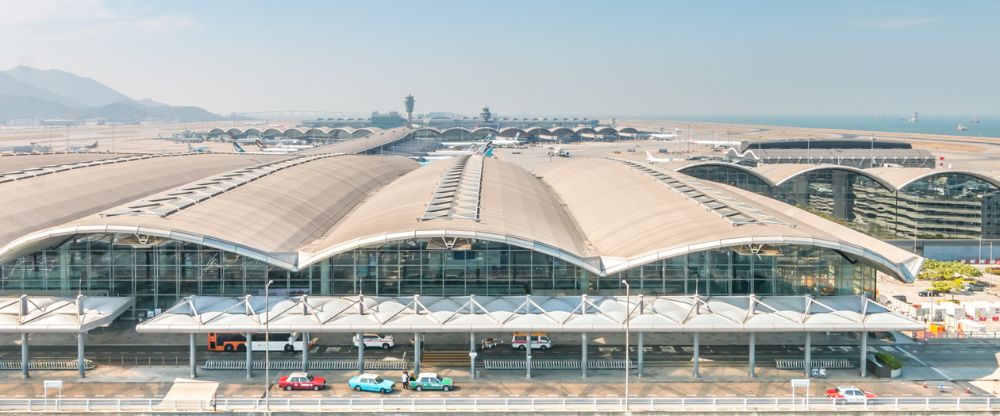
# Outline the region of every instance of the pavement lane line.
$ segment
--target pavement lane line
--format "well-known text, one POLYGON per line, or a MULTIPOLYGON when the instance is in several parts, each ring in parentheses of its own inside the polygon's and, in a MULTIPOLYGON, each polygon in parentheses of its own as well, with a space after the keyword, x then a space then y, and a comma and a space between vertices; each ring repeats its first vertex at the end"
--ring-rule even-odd
POLYGON ((905 350, 900 350, 909 357, 925 367, 927 367, 936 372, 950 382, 955 380, 953 378, 945 374, 933 366, 929 366, 925 361, 921 360, 911 353, 905 350))

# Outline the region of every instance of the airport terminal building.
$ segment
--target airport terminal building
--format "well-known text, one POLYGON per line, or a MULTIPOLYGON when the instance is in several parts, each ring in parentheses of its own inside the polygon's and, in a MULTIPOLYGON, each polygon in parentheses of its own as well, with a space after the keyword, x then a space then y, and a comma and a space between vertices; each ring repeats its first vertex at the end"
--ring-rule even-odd
POLYGON ((471 154, 423 166, 403 157, 316 151, 289 155, 160 155, 124 160, 70 161, 85 155, 49 155, 46 175, 27 167, 4 175, 0 188, 16 202, 0 207, 5 229, 0 230, 0 290, 6 294, 49 294, 129 297, 132 303, 124 318, 146 319, 193 295, 233 297, 263 294, 264 285, 272 279, 271 294, 320 296, 359 295, 386 297, 427 296, 621 296, 625 279, 634 293, 650 296, 801 296, 874 295, 877 270, 910 281, 921 267, 922 258, 874 238, 771 198, 662 167, 626 160, 590 158, 563 158, 538 176, 513 163, 471 154))

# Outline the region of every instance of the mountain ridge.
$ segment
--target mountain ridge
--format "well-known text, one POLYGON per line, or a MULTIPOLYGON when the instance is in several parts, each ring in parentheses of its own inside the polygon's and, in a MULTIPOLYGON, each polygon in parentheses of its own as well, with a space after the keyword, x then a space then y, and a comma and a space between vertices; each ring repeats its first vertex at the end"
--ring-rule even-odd
POLYGON ((96 80, 58 69, 43 70, 25 66, 18 66, 0 72, 0 121, 19 119, 69 118, 74 119, 100 119, 117 122, 164 121, 190 122, 219 120, 223 117, 196 106, 172 106, 147 98, 136 100, 96 80))

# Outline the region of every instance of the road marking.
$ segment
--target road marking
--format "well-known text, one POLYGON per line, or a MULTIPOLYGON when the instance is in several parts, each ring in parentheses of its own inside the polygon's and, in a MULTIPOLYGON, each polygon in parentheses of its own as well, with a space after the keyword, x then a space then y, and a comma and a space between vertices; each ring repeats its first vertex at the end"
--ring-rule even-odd
POLYGON ((936 368, 932 366, 930 366, 925 362, 921 360, 914 355, 907 351, 903 350, 902 352, 906 355, 920 364, 925 367, 927 367, 936 372, 950 382, 955 380, 953 378, 945 374, 936 368))

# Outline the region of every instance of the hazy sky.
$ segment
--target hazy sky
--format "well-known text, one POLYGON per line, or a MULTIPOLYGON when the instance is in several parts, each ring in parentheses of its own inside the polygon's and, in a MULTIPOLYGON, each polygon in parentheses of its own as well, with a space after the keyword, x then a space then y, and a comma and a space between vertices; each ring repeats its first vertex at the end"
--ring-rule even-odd
POLYGON ((918 109, 923 114, 997 114, 1000 85, 1000 1, 877 2, 871 1, 497 1, 200 1, 0 0, 0 69, 20 65, 62 69, 99 80, 135 98, 150 98, 172 104, 198 105, 217 112, 268 110, 318 110, 365 113, 375 110, 400 110, 405 94, 415 94, 418 110, 473 112, 488 104, 496 113, 601 116, 710 115, 902 115, 918 109))

